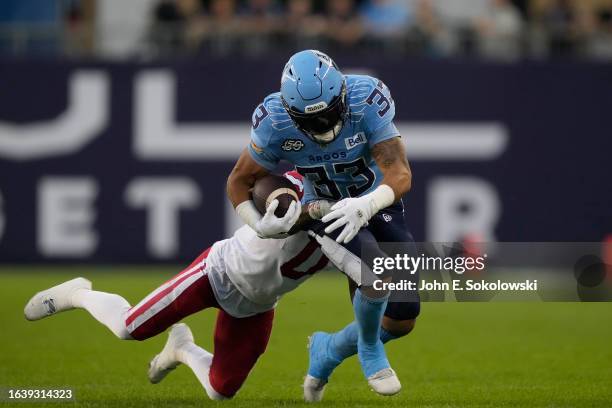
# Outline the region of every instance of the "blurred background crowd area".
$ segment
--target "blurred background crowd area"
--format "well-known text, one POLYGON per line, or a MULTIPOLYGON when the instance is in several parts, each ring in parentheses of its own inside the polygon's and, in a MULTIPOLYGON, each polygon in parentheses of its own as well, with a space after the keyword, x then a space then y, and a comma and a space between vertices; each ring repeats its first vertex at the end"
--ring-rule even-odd
POLYGON ((19 56, 29 55, 95 57, 118 59, 134 58, 147 59, 181 55, 216 56, 262 56, 304 48, 321 48, 329 52, 360 53, 376 52, 391 55, 435 58, 466 57, 511 61, 522 59, 567 58, 601 60, 612 60, 612 0, 279 0, 3 0, 0 4, 0 55, 19 56))

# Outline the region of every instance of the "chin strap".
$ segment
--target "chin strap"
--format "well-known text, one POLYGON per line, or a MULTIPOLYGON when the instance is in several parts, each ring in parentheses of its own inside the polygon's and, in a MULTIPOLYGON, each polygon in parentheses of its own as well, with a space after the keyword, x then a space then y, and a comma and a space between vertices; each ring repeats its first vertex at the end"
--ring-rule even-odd
POLYGON ((319 143, 328 144, 335 140, 343 128, 344 122, 345 121, 341 120, 330 130, 322 135, 328 135, 331 131, 332 135, 332 136, 330 140, 320 140, 321 135, 310 135, 319 143))

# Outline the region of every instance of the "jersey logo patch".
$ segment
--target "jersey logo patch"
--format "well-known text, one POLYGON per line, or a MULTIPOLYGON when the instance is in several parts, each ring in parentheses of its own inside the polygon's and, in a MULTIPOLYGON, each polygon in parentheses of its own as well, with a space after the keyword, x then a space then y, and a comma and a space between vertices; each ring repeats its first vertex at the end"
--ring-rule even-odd
POLYGON ((392 216, 388 214, 382 214, 383 219, 387 222, 387 223, 392 221, 392 216))
POLYGON ((359 132, 351 137, 345 138, 345 142, 347 150, 350 150, 360 144, 362 144, 366 143, 366 140, 364 132, 359 132))
POLYGON ((282 145, 281 144, 281 149, 284 151, 297 151, 301 150, 304 146, 304 142, 302 140, 296 139, 286 139, 282 145))

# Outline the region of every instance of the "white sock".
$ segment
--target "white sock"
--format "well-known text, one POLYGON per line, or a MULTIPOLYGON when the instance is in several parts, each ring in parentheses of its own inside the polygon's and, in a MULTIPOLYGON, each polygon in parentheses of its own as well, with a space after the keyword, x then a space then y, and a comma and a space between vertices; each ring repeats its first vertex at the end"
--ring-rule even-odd
POLYGON ((127 312, 131 306, 124 298, 119 295, 86 289, 79 289, 72 295, 72 302, 74 307, 87 310, 93 317, 112 331, 119 339, 128 340, 132 339, 125 325, 125 317, 127 312))
POLYGON ((214 389, 210 383, 209 376, 210 367, 212 363, 213 355, 204 349, 193 343, 189 343, 177 350, 177 359, 189 367, 193 371, 200 383, 201 383, 210 399, 215 400, 223 400, 229 398, 220 394, 214 389))

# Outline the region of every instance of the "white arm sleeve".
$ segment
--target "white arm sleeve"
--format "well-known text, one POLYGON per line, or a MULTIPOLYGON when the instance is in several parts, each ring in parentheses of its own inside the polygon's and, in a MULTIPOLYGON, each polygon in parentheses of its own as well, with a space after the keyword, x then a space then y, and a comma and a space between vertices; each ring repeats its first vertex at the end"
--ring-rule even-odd
POLYGON ((395 200, 395 194, 392 188, 385 184, 381 184, 372 192, 367 195, 371 200, 374 210, 372 215, 376 214, 380 210, 390 206, 395 200))
POLYGON ((257 223, 261 220, 262 216, 256 208, 252 200, 247 200, 236 206, 235 211, 245 224, 249 225, 254 231, 258 232, 257 223))

